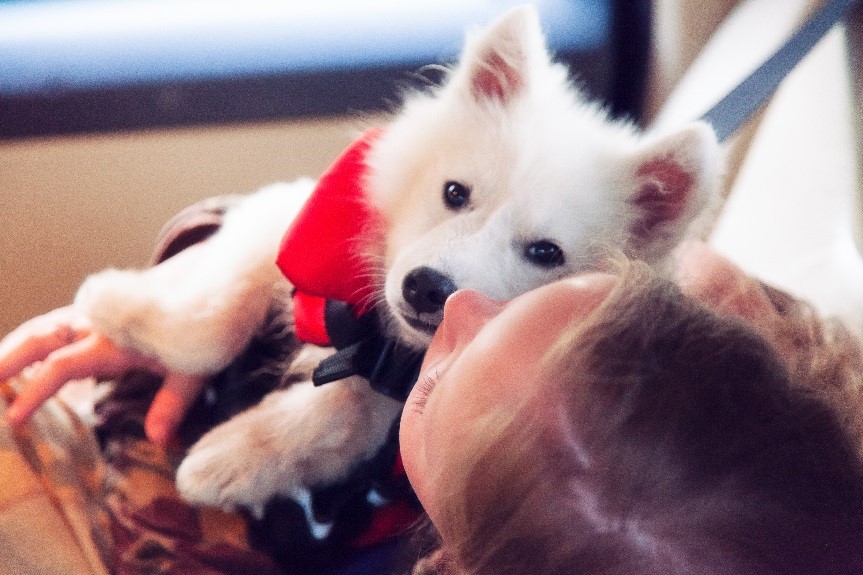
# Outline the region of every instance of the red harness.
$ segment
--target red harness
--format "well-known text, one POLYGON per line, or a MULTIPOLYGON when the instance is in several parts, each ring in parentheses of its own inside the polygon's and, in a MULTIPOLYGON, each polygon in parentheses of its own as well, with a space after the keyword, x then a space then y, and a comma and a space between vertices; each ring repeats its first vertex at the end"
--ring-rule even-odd
MULTIPOLYGON (((333 340, 326 321, 327 300, 336 300, 350 304, 356 317, 368 314, 375 299, 374 273, 369 264, 368 253, 379 252, 384 220, 367 199, 363 186, 367 166, 364 158, 383 129, 374 129, 365 133, 347 149, 321 177, 315 189, 284 236, 276 264, 294 287, 293 306, 296 336, 303 341, 324 346, 333 345, 333 340)), ((375 509, 368 528, 351 543, 355 547, 366 547, 403 532, 421 515, 410 493, 375 509)), ((391 473, 392 478, 405 477, 399 454, 391 473)))
POLYGON ((330 338, 324 323, 325 300, 330 299, 347 302, 353 306, 357 316, 367 312, 372 301, 375 287, 371 282, 373 272, 368 263, 368 258, 360 255, 366 250, 375 251, 375 242, 379 241, 383 218, 368 202, 362 185, 366 170, 365 156, 374 140, 381 134, 382 129, 374 129, 365 133, 347 149, 321 177, 315 189, 284 236, 277 259, 277 265, 295 288, 294 305, 296 332, 301 340, 320 345, 330 345, 330 338))

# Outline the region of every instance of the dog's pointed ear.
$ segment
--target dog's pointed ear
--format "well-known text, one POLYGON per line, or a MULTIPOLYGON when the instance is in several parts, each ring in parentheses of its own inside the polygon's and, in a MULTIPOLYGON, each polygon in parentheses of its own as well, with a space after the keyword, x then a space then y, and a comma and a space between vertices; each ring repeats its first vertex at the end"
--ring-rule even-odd
POLYGON ((693 220, 711 204, 716 194, 721 153, 713 129, 703 122, 695 122, 676 132, 644 142, 636 153, 631 164, 633 184, 627 199, 630 216, 628 220, 628 252, 632 256, 654 261, 671 251, 683 238, 693 220))
POLYGON ((536 10, 533 6, 527 5, 510 10, 479 34, 468 38, 458 71, 460 84, 468 90, 471 97, 478 102, 494 102, 505 103, 524 90, 530 78, 531 66, 543 61, 547 63, 549 59, 536 10))

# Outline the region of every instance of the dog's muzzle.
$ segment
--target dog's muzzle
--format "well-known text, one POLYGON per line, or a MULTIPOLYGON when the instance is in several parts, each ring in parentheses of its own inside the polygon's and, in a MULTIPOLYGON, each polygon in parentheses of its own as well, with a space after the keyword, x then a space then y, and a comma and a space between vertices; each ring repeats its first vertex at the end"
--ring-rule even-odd
POLYGON ((413 328, 432 335, 442 319, 442 311, 447 298, 456 291, 457 287, 449 277, 427 266, 421 266, 410 271, 405 277, 402 283, 402 297, 416 315, 411 316, 403 313, 402 317, 413 328))

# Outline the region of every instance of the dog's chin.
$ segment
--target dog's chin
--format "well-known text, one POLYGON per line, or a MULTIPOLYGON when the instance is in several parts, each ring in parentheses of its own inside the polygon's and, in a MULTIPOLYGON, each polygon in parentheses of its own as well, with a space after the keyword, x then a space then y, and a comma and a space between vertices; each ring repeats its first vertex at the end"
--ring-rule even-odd
POLYGON ((418 318, 408 316, 401 314, 396 314, 398 325, 399 339, 408 345, 417 349, 424 349, 428 347, 439 323, 431 323, 418 318))
POLYGON ((425 350, 431 342, 433 336, 443 318, 442 310, 437 313, 418 313, 403 299, 397 297, 391 299, 387 297, 385 301, 386 319, 385 324, 390 336, 394 336, 402 343, 416 350, 425 350))

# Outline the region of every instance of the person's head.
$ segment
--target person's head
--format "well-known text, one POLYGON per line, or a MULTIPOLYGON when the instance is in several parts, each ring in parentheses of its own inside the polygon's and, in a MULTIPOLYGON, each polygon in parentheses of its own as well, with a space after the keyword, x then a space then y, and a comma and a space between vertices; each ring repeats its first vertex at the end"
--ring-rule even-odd
POLYGON ((708 574, 717 573, 855 573, 863 571, 863 478, 856 435, 837 407, 861 377, 859 355, 838 351, 805 308, 739 274, 714 273, 728 263, 703 253, 704 269, 684 272, 680 281, 688 295, 639 264, 622 264, 616 273, 588 275, 546 286, 504 305, 472 292, 457 292, 446 304, 445 319, 429 350, 421 377, 405 408, 401 430, 402 453, 408 475, 458 570, 470 573, 708 574))

